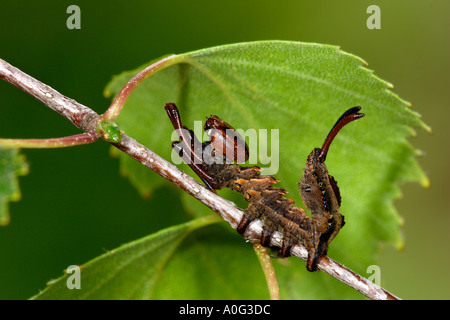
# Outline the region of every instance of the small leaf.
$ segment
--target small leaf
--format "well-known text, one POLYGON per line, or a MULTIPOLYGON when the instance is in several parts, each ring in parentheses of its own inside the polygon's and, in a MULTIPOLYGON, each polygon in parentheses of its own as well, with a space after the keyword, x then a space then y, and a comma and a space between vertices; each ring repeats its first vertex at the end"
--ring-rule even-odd
MULTIPOLYGON (((173 129, 162 106, 172 101, 179 107, 184 124, 201 136, 205 117, 214 113, 236 128, 255 130, 261 135, 266 129, 268 140, 259 139, 257 148, 260 161, 268 159, 278 171, 274 174, 298 206, 302 206, 297 186, 308 155, 314 147, 320 147, 329 131, 340 115, 350 107, 361 106, 366 117, 345 127, 334 141, 327 158, 328 169, 338 182, 342 198, 341 212, 345 217, 346 225, 330 246, 329 256, 364 275, 368 265, 374 264, 379 245, 384 242, 401 246, 403 241, 398 230, 402 220, 391 203, 400 195, 399 183, 417 181, 427 186, 428 180, 416 161, 417 152, 407 140, 414 132, 413 128, 430 129, 421 120, 419 115, 411 109, 411 105, 392 92, 392 85, 375 76, 362 59, 342 51, 337 46, 281 41, 262 41, 221 46, 174 56, 180 63, 162 70, 143 82, 128 99, 117 121, 125 132, 165 158, 171 160, 171 140, 173 129), (280 151, 265 155, 261 147, 280 151), (278 133, 279 140, 270 141, 278 133)), ((124 155, 120 155, 121 169, 142 194, 149 195, 156 186, 167 182, 124 155)), ((331 292, 327 275, 304 274, 309 285, 306 291, 299 282, 290 283, 290 297, 322 298, 344 296, 337 290, 331 292)), ((140 70, 132 70, 115 77, 105 91, 117 94, 121 87, 140 70)), ((294 267, 280 269, 282 279, 298 273, 294 267)), ((202 216, 203 206, 195 208, 195 216, 202 216)), ((187 165, 181 165, 183 169, 192 174, 187 165)), ((286 292, 280 280, 280 293, 286 292)))
POLYGON ((0 225, 3 226, 8 224, 10 220, 8 205, 9 201, 18 201, 21 197, 18 180, 18 176, 28 174, 28 166, 23 155, 19 154, 18 149, 12 148, 4 148, 0 146, 0 225))
POLYGON ((97 133, 101 135, 105 141, 109 142, 116 143, 120 142, 122 138, 122 135, 120 130, 116 123, 112 121, 106 120, 102 120, 98 125, 96 129, 97 133))

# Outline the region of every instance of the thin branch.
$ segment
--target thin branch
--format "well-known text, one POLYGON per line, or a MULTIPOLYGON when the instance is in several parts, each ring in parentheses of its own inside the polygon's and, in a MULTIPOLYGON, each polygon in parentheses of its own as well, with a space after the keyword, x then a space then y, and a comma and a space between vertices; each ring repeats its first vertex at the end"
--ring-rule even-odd
POLYGON ((171 55, 156 62, 142 70, 131 79, 127 83, 120 91, 116 96, 112 103, 106 112, 102 115, 103 119, 113 121, 117 118, 123 107, 128 98, 131 94, 143 81, 151 76, 156 73, 166 68, 175 64, 183 62, 184 57, 180 55, 171 55))
POLYGON ((0 139, 0 143, 3 147, 14 148, 31 148, 35 149, 40 148, 60 148, 69 147, 92 143, 98 140, 98 135, 91 133, 84 133, 80 134, 59 138, 43 139, 0 139))
MULTIPOLYGON (((235 230, 242 218, 244 212, 233 203, 208 190, 194 179, 132 138, 124 134, 120 142, 114 142, 108 141, 109 143, 176 185, 183 190, 196 198, 217 213, 232 226, 235 230)), ((34 97, 69 120, 76 126, 82 130, 91 132, 95 129, 95 125, 101 117, 92 110, 60 94, 60 93, 0 59, 0 77, 34 97)), ((399 298, 330 258, 325 256, 321 258, 318 264, 319 269, 327 273, 358 291, 370 299, 384 300, 389 299, 397 300, 399 298)), ((244 235, 246 239, 252 242, 259 242, 262 231, 262 223, 259 219, 249 225, 244 235)), ((292 247, 291 254, 306 261, 308 253, 304 247, 298 244, 292 247)), ((282 235, 278 231, 272 236, 271 246, 282 247, 282 235)), ((124 100, 118 104, 123 106, 124 100)))
POLYGON ((22 90, 38 100, 51 109, 57 112, 71 122, 77 127, 83 131, 90 131, 92 123, 98 116, 93 110, 61 94, 49 86, 37 80, 23 72, 0 58, 0 78, 22 90))
POLYGON ((253 247, 262 269, 264 273, 271 300, 280 300, 280 294, 278 282, 273 265, 272 260, 268 252, 267 248, 261 245, 261 243, 253 243, 253 247))

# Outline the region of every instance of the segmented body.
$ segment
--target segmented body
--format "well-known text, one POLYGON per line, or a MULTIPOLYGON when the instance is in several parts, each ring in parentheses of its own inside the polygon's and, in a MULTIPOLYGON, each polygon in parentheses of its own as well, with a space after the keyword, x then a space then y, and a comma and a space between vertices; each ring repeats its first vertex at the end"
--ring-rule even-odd
POLYGON ((260 175, 260 167, 243 167, 237 164, 229 164, 237 159, 235 154, 240 154, 240 159, 248 160, 248 149, 244 141, 234 130, 231 126, 216 116, 208 117, 204 127, 205 131, 215 129, 210 135, 211 141, 200 144, 192 131, 182 125, 178 110, 172 102, 164 106, 175 128, 179 133, 180 141, 172 144, 173 149, 183 158, 205 183, 207 187, 213 191, 226 187, 242 195, 248 204, 243 217, 236 230, 242 235, 252 221, 259 219, 263 221, 263 230, 260 241, 263 246, 269 246, 274 232, 279 231, 283 236, 281 251, 282 256, 289 256, 291 246, 298 243, 302 244, 308 251, 307 270, 316 271, 319 258, 327 254, 328 246, 344 224, 344 219, 339 210, 341 200, 339 190, 333 177, 329 175, 324 162, 331 142, 342 127, 348 123, 363 116, 359 111, 360 107, 351 108, 340 117, 328 135, 321 149, 315 148, 308 157, 302 178, 299 184, 299 190, 304 204, 311 212, 312 216, 306 215, 304 210, 294 206, 294 201, 284 196, 287 192, 283 189, 272 186, 279 181, 271 176, 260 175), (227 150, 235 150, 234 155, 228 155, 227 150))
POLYGON ((219 188, 226 187, 242 195, 245 200, 248 204, 243 217, 237 228, 238 233, 243 234, 250 223, 257 219, 263 220, 263 231, 260 243, 264 246, 269 246, 271 237, 275 231, 279 231, 283 236, 283 242, 281 252, 282 256, 288 256, 291 246, 296 243, 300 243, 310 251, 314 248, 317 239, 316 224, 312 218, 306 215, 304 210, 293 206, 294 201, 283 196, 287 193, 284 189, 272 186, 279 181, 271 176, 260 175, 260 167, 245 167, 235 164, 228 165, 214 164, 207 168, 208 173, 217 178, 219 188))

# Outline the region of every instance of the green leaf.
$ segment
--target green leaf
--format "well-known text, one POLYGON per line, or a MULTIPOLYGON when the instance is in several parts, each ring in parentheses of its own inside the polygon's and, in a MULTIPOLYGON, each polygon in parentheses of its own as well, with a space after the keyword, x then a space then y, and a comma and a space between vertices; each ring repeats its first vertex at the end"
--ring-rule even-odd
POLYGON ((121 141, 122 137, 120 130, 117 125, 113 122, 108 120, 102 120, 98 125, 96 129, 97 133, 101 135, 104 139, 105 141, 110 142, 117 143, 121 141))
MULTIPOLYGON (((314 147, 320 147, 329 131, 340 115, 350 107, 361 106, 366 116, 345 128, 336 138, 327 157, 328 170, 338 181, 342 197, 341 211, 346 220, 346 225, 330 246, 329 256, 365 276, 367 267, 375 263, 379 245, 387 242, 401 247, 403 241, 398 230, 402 220, 392 203, 400 194, 398 184, 414 180, 428 186, 428 180, 416 161, 417 152, 406 139, 415 133, 413 128, 429 129, 406 101, 401 99, 391 91, 392 85, 376 77, 363 60, 334 46, 317 44, 279 41, 265 41, 221 46, 174 56, 180 63, 164 69, 143 82, 131 95, 116 122, 128 134, 170 161, 171 157, 171 136, 173 129, 163 107, 168 102, 175 102, 179 108, 185 125, 194 130, 194 120, 205 122, 205 116, 216 114, 236 128, 261 130, 268 129, 267 147, 271 150, 271 129, 279 129, 279 142, 275 140, 273 146, 279 146, 279 170, 275 175, 280 181, 279 185, 290 192, 289 196, 302 206, 297 187, 307 156, 314 147)), ((281 288, 283 298, 309 298, 356 297, 351 289, 339 289, 334 280, 323 274, 307 274, 298 261, 278 266, 280 279, 291 279, 284 282, 288 289, 281 288)), ((120 155, 121 170, 143 195, 150 195, 153 189, 165 181, 125 155, 120 155)), ((105 91, 108 95, 116 94, 141 68, 115 76, 105 91)), ((205 214, 205 206, 194 208, 196 217, 205 214)), ((258 146, 258 155, 261 162, 268 159, 258 146)), ((181 165, 189 174, 193 172, 185 165, 181 165)), ((245 268, 249 274, 256 270, 245 268)), ((243 240, 239 246, 246 246, 243 240)), ((189 199, 183 203, 193 202, 189 199)))
POLYGON ((71 273, 67 273, 63 276, 50 282, 47 288, 31 299, 142 299, 163 298, 167 295, 167 291, 172 291, 186 281, 182 278, 187 265, 179 259, 202 249, 201 246, 190 245, 189 251, 179 250, 180 244, 185 237, 198 228, 221 221, 217 216, 209 216, 193 220, 187 223, 167 228, 138 240, 129 243, 108 252, 81 266, 79 279, 80 289, 69 289, 66 283, 74 283, 71 273), (174 269, 176 273, 166 271, 174 269))
POLYGON ((210 228, 198 228, 222 221, 218 216, 211 215, 168 228, 110 251, 80 267, 79 281, 80 289, 69 289, 67 284, 76 283, 71 272, 57 279, 49 282, 47 288, 32 298, 38 300, 69 299, 228 299, 245 299, 250 289, 253 297, 266 300, 268 296, 262 271, 258 270, 258 263, 249 246, 239 246, 241 238, 222 226, 210 226, 210 228), (251 274, 242 271, 242 264, 258 271, 251 274), (231 255, 235 256, 234 260, 228 261, 231 255), (236 280, 230 282, 230 277, 236 280), (248 290, 242 290, 244 285, 248 290))
POLYGON ((24 175, 28 173, 28 166, 23 155, 19 154, 18 149, 12 148, 4 148, 0 146, 0 225, 3 226, 8 224, 10 220, 9 209, 9 201, 18 201, 21 196, 18 180, 18 175, 24 175))

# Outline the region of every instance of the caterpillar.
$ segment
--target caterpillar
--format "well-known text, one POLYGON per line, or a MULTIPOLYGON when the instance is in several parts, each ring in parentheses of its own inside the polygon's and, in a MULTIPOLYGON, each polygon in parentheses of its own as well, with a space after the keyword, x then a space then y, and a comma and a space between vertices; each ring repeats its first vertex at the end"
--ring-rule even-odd
POLYGON ((308 156, 301 180, 298 184, 299 191, 305 207, 310 211, 311 216, 307 215, 304 209, 295 207, 292 199, 285 197, 286 190, 273 186, 279 181, 274 177, 259 174, 261 170, 258 166, 244 167, 234 162, 247 162, 249 155, 248 147, 243 138, 235 131, 233 127, 215 115, 207 117, 204 128, 211 140, 201 143, 193 132, 182 124, 178 109, 174 103, 166 103, 165 109, 180 140, 172 142, 172 148, 193 170, 201 179, 210 191, 228 188, 242 195, 248 205, 236 230, 242 235, 252 221, 259 219, 263 221, 263 228, 260 241, 263 246, 269 246, 274 232, 279 231, 283 236, 282 244, 280 252, 282 256, 289 257, 291 247, 299 242, 309 251, 306 265, 307 271, 316 271, 319 259, 327 253, 329 245, 344 225, 344 216, 340 214, 341 197, 337 182, 328 172, 325 161, 331 143, 339 131, 348 123, 364 116, 360 111, 361 106, 350 108, 339 118, 327 136, 321 148, 315 148, 308 156))

